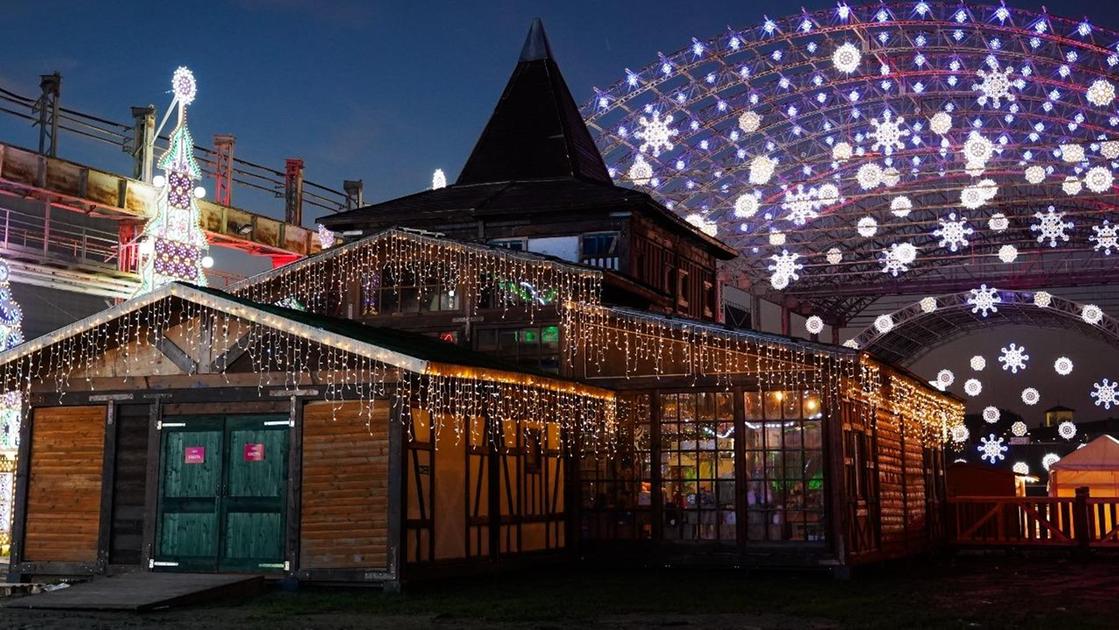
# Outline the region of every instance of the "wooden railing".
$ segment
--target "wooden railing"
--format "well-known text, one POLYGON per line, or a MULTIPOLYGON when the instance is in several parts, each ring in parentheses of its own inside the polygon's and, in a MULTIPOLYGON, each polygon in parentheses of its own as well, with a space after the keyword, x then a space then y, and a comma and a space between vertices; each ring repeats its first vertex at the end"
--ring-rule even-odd
POLYGON ((1080 488, 1075 497, 955 497, 948 500, 948 527, 953 543, 963 546, 986 546, 1119 547, 1119 498, 1090 498, 1086 488, 1080 488))

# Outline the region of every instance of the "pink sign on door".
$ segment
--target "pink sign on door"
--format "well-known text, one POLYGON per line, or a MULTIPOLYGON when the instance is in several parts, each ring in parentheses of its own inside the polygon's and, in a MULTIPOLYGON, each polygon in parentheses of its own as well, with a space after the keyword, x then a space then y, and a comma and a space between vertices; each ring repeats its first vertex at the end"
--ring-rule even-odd
POLYGON ((249 462, 264 461, 265 457, 264 443, 244 443, 243 460, 249 462))
POLYGON ((205 460, 205 447, 201 446, 189 446, 184 448, 184 464, 203 464, 205 460))

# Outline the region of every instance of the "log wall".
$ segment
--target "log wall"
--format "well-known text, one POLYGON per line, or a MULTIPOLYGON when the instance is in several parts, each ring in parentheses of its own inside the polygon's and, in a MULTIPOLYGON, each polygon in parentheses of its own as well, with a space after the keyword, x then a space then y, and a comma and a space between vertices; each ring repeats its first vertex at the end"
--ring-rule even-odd
POLYGON ((31 455, 23 559, 32 562, 93 562, 97 561, 101 502, 101 488, 106 418, 106 407, 98 405, 40 408, 34 409, 31 430, 31 455))
POLYGON ((381 401, 374 408, 371 420, 361 414, 361 402, 343 402, 335 413, 332 402, 317 402, 306 404, 303 414, 302 500, 300 530, 300 569, 388 569, 389 473, 389 402, 381 401))

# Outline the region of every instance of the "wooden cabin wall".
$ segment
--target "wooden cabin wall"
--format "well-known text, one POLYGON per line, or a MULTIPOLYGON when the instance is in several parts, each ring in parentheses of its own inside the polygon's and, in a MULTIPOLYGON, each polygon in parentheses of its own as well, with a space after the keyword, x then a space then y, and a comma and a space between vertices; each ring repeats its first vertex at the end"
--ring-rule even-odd
POLYGON ((300 570, 351 569, 389 572, 394 541, 390 540, 389 477, 389 441, 390 405, 389 401, 377 401, 369 418, 361 402, 353 401, 337 404, 325 401, 307 403, 303 409, 302 446, 302 482, 300 528, 300 570))
POLYGON ((434 424, 426 413, 413 408, 407 432, 408 439, 404 461, 405 487, 405 561, 415 566, 473 559, 488 559, 564 548, 566 528, 564 462, 559 423, 540 420, 507 419, 500 427, 481 419, 438 418, 434 424))
POLYGON ((105 405, 36 408, 32 410, 29 477, 24 524, 21 558, 26 563, 95 563, 98 559, 106 414, 105 405))

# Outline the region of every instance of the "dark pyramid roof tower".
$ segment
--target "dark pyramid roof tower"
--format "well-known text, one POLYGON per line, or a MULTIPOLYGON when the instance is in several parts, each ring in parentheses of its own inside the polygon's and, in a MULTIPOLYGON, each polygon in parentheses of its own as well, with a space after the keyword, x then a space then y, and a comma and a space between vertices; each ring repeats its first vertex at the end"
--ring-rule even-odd
POLYGON ((456 182, 458 185, 571 177, 611 184, 611 179, 573 98, 552 55, 542 22, 538 17, 532 23, 518 62, 495 109, 456 182))

